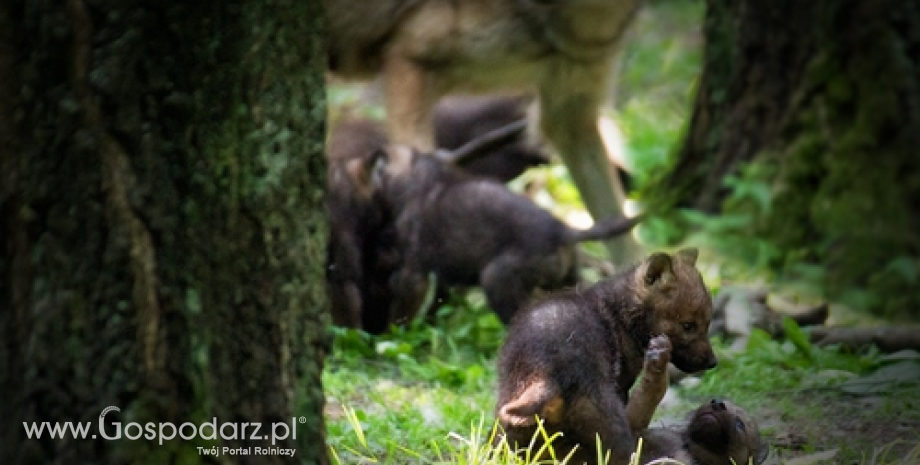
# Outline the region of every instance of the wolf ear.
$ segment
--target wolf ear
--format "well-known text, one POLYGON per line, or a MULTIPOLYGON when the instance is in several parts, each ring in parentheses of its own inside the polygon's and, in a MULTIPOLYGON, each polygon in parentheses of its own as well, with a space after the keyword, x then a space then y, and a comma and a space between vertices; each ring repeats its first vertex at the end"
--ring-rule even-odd
POLYGON ((662 277, 671 267, 671 259, 666 253, 653 253, 646 261, 646 266, 644 280, 645 284, 650 286, 659 281, 662 277))
POLYGON ((363 157, 361 158, 354 158, 347 160, 344 164, 346 175, 351 184, 359 190, 369 189, 376 186, 372 184, 374 181, 375 169, 373 157, 363 157))
POLYGON ((686 264, 691 266, 695 266, 699 253, 698 249, 694 248, 688 248, 680 250, 675 254, 680 260, 686 264))

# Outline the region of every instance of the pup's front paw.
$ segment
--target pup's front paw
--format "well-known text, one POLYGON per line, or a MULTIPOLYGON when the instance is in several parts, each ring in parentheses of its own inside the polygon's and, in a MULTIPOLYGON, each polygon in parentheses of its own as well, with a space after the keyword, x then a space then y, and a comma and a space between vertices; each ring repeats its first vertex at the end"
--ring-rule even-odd
POLYGON ((646 371, 658 373, 666 372, 670 359, 672 347, 669 338, 665 335, 659 335, 652 338, 646 351, 644 367, 646 371))

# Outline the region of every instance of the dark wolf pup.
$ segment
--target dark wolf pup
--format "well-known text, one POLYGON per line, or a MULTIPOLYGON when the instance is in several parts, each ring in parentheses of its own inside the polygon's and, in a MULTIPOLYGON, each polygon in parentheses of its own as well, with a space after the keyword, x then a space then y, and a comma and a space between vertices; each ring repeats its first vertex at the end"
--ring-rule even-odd
POLYGON ((372 333, 382 333, 388 326, 389 289, 376 284, 391 274, 400 261, 387 227, 392 221, 376 200, 370 180, 370 171, 366 168, 368 158, 388 141, 380 126, 368 120, 355 120, 340 124, 338 129, 332 132, 327 149, 328 167, 327 178, 326 210, 329 223, 329 235, 327 243, 326 280, 332 306, 332 319, 334 325, 363 329, 372 333))
POLYGON ((614 218, 599 222, 587 230, 576 230, 566 225, 525 197, 512 192, 503 184, 491 179, 470 175, 450 164, 402 145, 390 145, 382 152, 374 174, 375 185, 386 207, 394 216, 396 235, 404 261, 390 282, 394 293, 394 312, 410 319, 418 309, 427 289, 429 273, 434 273, 440 286, 481 286, 491 307, 505 324, 509 323, 514 313, 539 289, 553 290, 577 284, 576 242, 604 239, 628 232, 638 219, 614 218))
POLYGON ((524 447, 531 442, 538 416, 549 433, 560 432, 564 435, 555 442, 558 451, 578 447, 575 463, 594 463, 597 436, 603 448, 611 451, 613 464, 626 464, 634 448, 636 433, 646 427, 667 385, 666 365, 669 360, 682 370, 694 372, 713 368, 717 362, 706 334, 712 317, 712 300, 695 265, 697 254, 696 249, 684 249, 675 254, 655 253, 642 262, 586 289, 563 292, 537 302, 518 314, 510 327, 498 361, 499 382, 496 415, 510 444, 524 447), (650 380, 643 380, 647 387, 629 397, 629 390, 635 383, 644 364, 650 380))
MULTIPOLYGON (((359 328, 374 334, 384 332, 394 320, 389 313, 392 299, 388 281, 401 262, 401 254, 395 242, 392 216, 375 193, 370 177, 378 154, 389 142, 381 123, 362 118, 350 118, 337 124, 331 135, 328 146, 328 183, 326 207, 330 223, 326 276, 332 304, 333 323, 339 326, 359 328)), ((548 156, 539 145, 526 140, 523 128, 526 99, 519 97, 492 97, 488 98, 450 98, 439 104, 436 115, 438 142, 445 160, 463 167, 464 171, 505 181, 515 177, 529 167, 548 162, 548 156)))
POLYGON ((768 445, 762 441, 756 422, 743 409, 728 401, 714 399, 702 405, 692 414, 689 424, 679 429, 665 428, 651 428, 642 433, 644 440, 640 457, 642 464, 661 458, 671 458, 688 465, 758 465, 766 459, 769 451, 768 445))

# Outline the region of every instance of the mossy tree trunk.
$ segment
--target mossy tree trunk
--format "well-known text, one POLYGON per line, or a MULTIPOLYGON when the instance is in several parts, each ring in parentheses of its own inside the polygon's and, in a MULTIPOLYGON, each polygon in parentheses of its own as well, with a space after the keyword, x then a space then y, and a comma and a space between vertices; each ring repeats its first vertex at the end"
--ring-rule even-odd
POLYGON ((57 2, 11 0, 0 3, 0 330, 0 416, 0 463, 276 463, 327 464, 322 417, 321 369, 327 345, 327 317, 322 268, 326 230, 322 206, 325 166, 323 147, 325 125, 323 23, 320 1, 231 0, 218 2, 75 0, 57 2), (252 430, 236 439, 146 440, 117 439, 27 439, 22 422, 92 422, 91 434, 98 434, 96 422, 107 405, 121 408, 107 415, 106 421, 151 423, 262 422, 261 436, 271 435, 270 423, 296 420, 296 439, 250 440, 252 430), (296 457, 199 456, 198 446, 267 447, 296 448, 296 457))
POLYGON ((814 281, 834 297, 848 298, 860 307, 898 315, 920 304, 920 295, 915 291, 920 275, 920 107, 920 3, 894 0, 825 0, 806 2, 791 0, 707 0, 706 56, 692 120, 684 143, 671 168, 645 191, 651 205, 678 205, 717 214, 715 228, 732 254, 746 249, 786 279, 814 281))

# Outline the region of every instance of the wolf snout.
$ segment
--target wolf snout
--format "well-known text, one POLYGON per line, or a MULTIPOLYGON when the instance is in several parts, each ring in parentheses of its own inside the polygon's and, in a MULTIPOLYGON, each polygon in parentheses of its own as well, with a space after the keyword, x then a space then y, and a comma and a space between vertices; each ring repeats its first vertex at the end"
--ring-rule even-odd
POLYGON ((711 353, 707 359, 704 370, 708 370, 716 367, 718 363, 718 360, 714 353, 711 353))
POLYGON ((671 360, 678 369, 687 373, 695 373, 705 371, 713 368, 717 366, 718 360, 710 345, 701 341, 689 344, 677 346, 671 353, 671 360))

